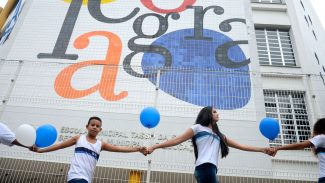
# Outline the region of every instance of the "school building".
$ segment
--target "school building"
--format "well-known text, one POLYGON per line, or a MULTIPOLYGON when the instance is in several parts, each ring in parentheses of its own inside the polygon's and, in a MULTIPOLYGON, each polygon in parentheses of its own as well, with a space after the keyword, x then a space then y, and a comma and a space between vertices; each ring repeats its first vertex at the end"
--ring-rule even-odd
MULTIPOLYGON (((218 123, 220 130, 229 138, 243 144, 264 147, 283 145, 306 140, 311 136, 313 124, 318 118, 325 117, 325 36, 324 31, 309 1, 304 0, 132 0, 10 0, 0 14, 1 37, 0 49, 0 121, 8 125, 13 131, 23 124, 30 124, 36 128, 44 124, 51 124, 58 130, 58 143, 78 134, 86 134, 85 126, 90 116, 99 116, 103 121, 103 130, 98 139, 117 145, 128 146, 146 146, 164 141, 182 133, 193 124, 200 109, 205 106, 214 106, 218 111, 220 119, 218 123), (280 125, 280 132, 276 139, 270 140, 263 136, 259 129, 260 121, 267 116, 277 119, 280 125), (141 124, 139 116, 143 108, 154 106, 160 113, 160 122, 155 128, 147 128, 141 124)), ((146 157, 139 153, 124 153, 102 152, 98 163, 93 182, 130 183, 194 183, 194 156, 192 142, 188 141, 174 147, 156 150, 152 155, 146 157)), ((230 149, 229 157, 219 160, 218 175, 222 183, 248 183, 253 182, 282 183, 298 183, 315 182, 318 178, 318 161, 310 149, 294 151, 280 151, 274 158, 263 154, 230 149)), ((49 153, 38 154, 19 147, 0 146, 0 182, 65 182, 71 158, 74 151, 73 147, 49 153)))

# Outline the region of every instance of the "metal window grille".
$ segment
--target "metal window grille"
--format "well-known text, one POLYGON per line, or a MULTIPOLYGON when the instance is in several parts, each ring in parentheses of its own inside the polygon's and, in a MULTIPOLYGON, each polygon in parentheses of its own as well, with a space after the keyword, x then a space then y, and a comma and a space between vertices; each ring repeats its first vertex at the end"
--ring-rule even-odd
POLYGON ((284 66, 296 66, 295 57, 293 51, 292 45, 289 32, 288 30, 271 29, 267 29, 266 28, 262 29, 256 29, 256 35, 257 45, 258 51, 259 61, 261 65, 284 66))
POLYGON ((307 111, 307 107, 305 101, 305 95, 303 92, 293 91, 284 91, 264 90, 264 98, 265 102, 266 116, 274 118, 278 120, 280 124, 280 132, 278 136, 275 140, 269 142, 271 146, 274 146, 288 144, 299 142, 306 140, 311 136, 311 130, 307 111))

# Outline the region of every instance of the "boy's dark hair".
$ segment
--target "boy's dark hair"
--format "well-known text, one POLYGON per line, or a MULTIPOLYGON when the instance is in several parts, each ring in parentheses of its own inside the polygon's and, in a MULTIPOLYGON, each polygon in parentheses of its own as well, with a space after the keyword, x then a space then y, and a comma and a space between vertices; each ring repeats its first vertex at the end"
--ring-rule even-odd
POLYGON ((101 122, 102 124, 102 122, 101 118, 100 118, 96 116, 93 116, 89 118, 87 125, 89 125, 90 121, 93 120, 97 120, 101 122))
MULTIPOLYGON (((201 109, 201 110, 198 115, 195 123, 206 127, 210 124, 212 125, 212 129, 214 133, 216 133, 219 137, 220 141, 221 153, 222 158, 227 156, 229 152, 229 148, 226 142, 226 138, 220 131, 217 124, 213 122, 212 113, 213 108, 212 106, 208 106, 201 109)), ((195 137, 192 137, 192 142, 194 149, 195 158, 196 158, 197 160, 198 156, 197 146, 195 142, 195 137)), ((215 155, 218 156, 218 154, 215 155)))
POLYGON ((322 119, 318 119, 314 125, 313 134, 314 135, 316 135, 325 134, 325 118, 320 118, 322 119))

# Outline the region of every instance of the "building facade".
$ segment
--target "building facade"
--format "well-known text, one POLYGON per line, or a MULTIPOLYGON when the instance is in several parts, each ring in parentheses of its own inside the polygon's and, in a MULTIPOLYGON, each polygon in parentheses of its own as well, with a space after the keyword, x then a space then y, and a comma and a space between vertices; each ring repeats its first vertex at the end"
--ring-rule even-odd
MULTIPOLYGON (((0 49, 0 97, 2 101, 0 109, 0 120, 13 129, 25 123, 38 127, 43 124, 52 124, 58 131, 58 141, 63 141, 74 135, 86 133, 85 125, 90 116, 100 116, 103 120, 103 132, 98 136, 102 140, 116 145, 135 146, 145 146, 163 141, 182 133, 193 124, 200 109, 205 106, 215 106, 220 114, 219 127, 226 136, 244 144, 265 147, 294 143, 310 138, 313 124, 318 118, 325 117, 325 108, 321 107, 325 100, 325 62, 324 31, 308 0, 221 0, 217 1, 197 0, 136 0, 127 2, 122 0, 63 0, 57 1, 19 0, 3 27, 0 49), (280 132, 277 138, 271 141, 261 135, 259 128, 260 121, 267 116, 279 120, 280 132), (140 124, 139 115, 142 109, 153 105, 160 113, 161 119, 157 127, 148 129, 140 124)), ((175 147, 157 150, 149 158, 136 153, 128 154, 102 152, 94 180, 98 182, 193 182, 194 158, 192 145, 189 141, 175 147)), ((229 157, 219 160, 218 174, 223 182, 312 182, 317 180, 317 160, 309 150, 279 152, 276 157, 231 149, 229 157)), ((37 154, 23 150, 18 147, 4 147, 0 149, 1 165, 0 179, 7 181, 64 182, 68 165, 73 152, 73 147, 46 154, 37 154)))

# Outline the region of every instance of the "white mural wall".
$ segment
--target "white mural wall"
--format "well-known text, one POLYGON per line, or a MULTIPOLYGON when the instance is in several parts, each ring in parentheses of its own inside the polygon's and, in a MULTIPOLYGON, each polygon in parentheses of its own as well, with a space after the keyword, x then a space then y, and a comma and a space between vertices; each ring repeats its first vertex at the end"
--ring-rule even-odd
MULTIPOLYGON (((259 114, 264 113, 263 109, 256 109, 250 69, 251 60, 248 51, 248 35, 244 5, 247 1, 223 0, 216 1, 196 0, 173 0, 172 2, 164 0, 101 0, 85 1, 79 0, 49 1, 37 0, 26 1, 21 13, 22 19, 18 19, 16 26, 7 40, 3 42, 1 54, 2 61, 0 67, 0 96, 3 101, 0 119, 14 129, 25 122, 36 126, 46 123, 52 124, 58 129, 60 141, 80 133, 85 133, 85 125, 89 117, 95 115, 103 118, 103 131, 100 138, 111 143, 122 145, 146 145, 162 141, 181 133, 194 123, 196 115, 203 106, 213 106, 219 110, 221 128, 226 135, 246 144, 267 146, 268 142, 258 131, 259 114), (154 129, 145 129, 139 121, 139 114, 146 106, 155 106, 161 114, 160 124, 154 129)), ((192 172, 194 159, 191 143, 187 142, 179 146, 159 151, 152 156, 155 169, 192 172), (166 162, 167 166, 161 166, 160 162, 166 162)), ((221 162, 226 174, 227 168, 241 169, 246 163, 254 169, 270 167, 270 159, 264 155, 253 153, 243 153, 232 149, 231 156, 221 162)), ((101 162, 105 166, 113 166, 146 168, 146 158, 136 154, 102 153, 101 162), (129 161, 136 162, 130 165, 129 161)), ((27 152, 16 153, 12 156, 39 159, 49 161, 69 162, 68 156, 72 156, 72 149, 66 149, 59 152, 37 155, 27 152)), ((5 148, 0 151, 3 156, 17 148, 5 148)), ((261 176, 269 176, 264 172, 260 172, 261 176)), ((233 172, 239 176, 241 172, 233 172)))

